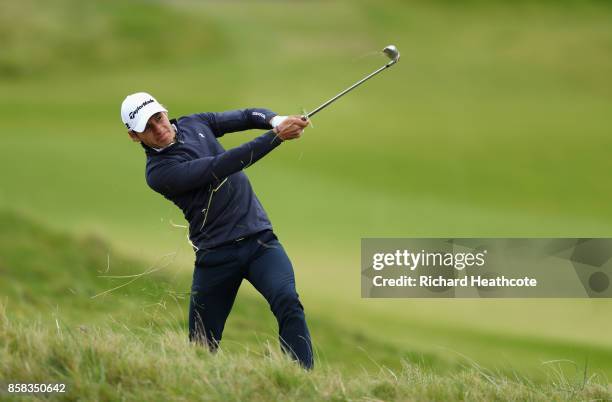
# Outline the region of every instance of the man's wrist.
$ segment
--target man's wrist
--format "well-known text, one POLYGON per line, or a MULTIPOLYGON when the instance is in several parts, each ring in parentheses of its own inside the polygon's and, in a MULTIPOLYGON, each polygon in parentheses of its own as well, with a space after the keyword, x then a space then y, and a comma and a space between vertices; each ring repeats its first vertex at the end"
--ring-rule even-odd
MULTIPOLYGON (((271 144, 278 145, 285 141, 280 137, 276 131, 276 127, 275 129, 271 130, 271 134, 270 141, 271 144)), ((266 135, 268 134, 270 133, 266 133, 266 135)))
POLYGON ((274 116, 270 121, 270 125, 274 128, 275 128, 285 120, 289 116, 284 116, 276 115, 278 116, 274 116))

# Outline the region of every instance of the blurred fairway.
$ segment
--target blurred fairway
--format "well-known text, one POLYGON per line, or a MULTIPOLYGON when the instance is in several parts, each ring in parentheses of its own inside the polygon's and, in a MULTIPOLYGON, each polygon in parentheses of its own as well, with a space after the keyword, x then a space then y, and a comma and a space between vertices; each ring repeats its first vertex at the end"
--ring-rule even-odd
MULTIPOLYGON (((570 359, 581 365, 587 357, 596 369, 612 376, 611 302, 591 300, 361 300, 359 288, 359 249, 361 237, 544 236, 596 237, 612 235, 612 213, 610 112, 612 104, 612 8, 604 2, 446 2, 342 1, 320 2, 162 2, 144 6, 139 2, 51 3, 30 0, 1 6, 0 111, 2 146, 0 196, 1 208, 20 210, 51 226, 79 234, 94 233, 134 259, 155 263, 169 252, 181 252, 170 271, 179 278, 176 291, 186 292, 193 259, 183 230, 170 225, 183 222, 181 211, 145 186, 143 149, 129 141, 119 117, 119 104, 129 92, 151 91, 175 115, 262 105, 284 115, 310 109, 385 62, 375 51, 392 42, 403 52, 400 63, 317 116, 302 139, 284 145, 246 171, 295 265, 300 295, 311 320, 361 332, 397 350, 428 353, 451 359, 462 354, 487 365, 536 372, 547 359, 570 359)), ((221 141, 227 148, 249 140, 257 133, 230 134, 221 141)), ((263 304, 246 286, 236 307, 251 299, 263 304)), ((335 362, 351 365, 349 352, 336 355, 335 362)), ((335 345, 331 335, 319 340, 314 332, 314 343, 335 345)), ((362 348, 381 347, 364 341, 362 348)))

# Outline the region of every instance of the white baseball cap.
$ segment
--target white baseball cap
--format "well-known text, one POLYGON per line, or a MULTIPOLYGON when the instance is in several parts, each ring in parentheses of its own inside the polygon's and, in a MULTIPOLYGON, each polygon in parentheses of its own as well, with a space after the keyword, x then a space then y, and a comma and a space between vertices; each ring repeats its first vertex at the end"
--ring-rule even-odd
POLYGON ((139 133, 143 132, 150 117, 154 114, 160 112, 167 112, 167 110, 150 94, 143 92, 139 92, 127 96, 123 102, 121 108, 121 114, 122 120, 128 129, 139 133))

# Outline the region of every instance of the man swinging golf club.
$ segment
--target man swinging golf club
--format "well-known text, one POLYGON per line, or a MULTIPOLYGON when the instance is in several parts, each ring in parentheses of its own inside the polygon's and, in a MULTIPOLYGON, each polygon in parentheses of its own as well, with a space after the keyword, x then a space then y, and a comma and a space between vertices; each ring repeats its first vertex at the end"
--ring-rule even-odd
POLYGON ((247 279, 267 300, 279 326, 279 336, 282 350, 309 370, 313 367, 313 356, 310 336, 303 309, 296 290, 292 264, 272 230, 272 226, 247 177, 242 170, 256 162, 287 140, 298 139, 309 121, 301 116, 279 116, 267 109, 254 108, 217 113, 200 113, 169 120, 167 110, 151 95, 141 92, 127 96, 121 105, 121 115, 131 140, 141 143, 146 155, 146 181, 151 188, 180 207, 189 225, 189 237, 196 253, 189 309, 189 339, 215 350, 221 340, 224 327, 242 280, 247 279), (270 130, 258 137, 235 148, 225 150, 217 139, 225 134, 250 129, 270 130))
POLYGON ((314 367, 310 336, 296 288, 292 265, 274 233, 268 218, 242 170, 256 162, 286 140, 299 138, 310 118, 365 82, 399 62, 400 54, 396 46, 390 44, 381 51, 390 61, 303 116, 278 116, 266 109, 248 109, 219 113, 200 113, 169 120, 166 109, 147 93, 137 93, 127 96, 121 107, 122 120, 131 139, 142 144, 147 157, 146 178, 148 185, 181 208, 189 225, 189 236, 196 253, 189 313, 189 334, 190 340, 208 345, 214 351, 220 342, 224 326, 243 278, 249 280, 268 302, 279 324, 279 336, 282 349, 307 369, 314 367), (272 130, 236 148, 225 150, 216 139, 227 133, 254 128, 272 130))

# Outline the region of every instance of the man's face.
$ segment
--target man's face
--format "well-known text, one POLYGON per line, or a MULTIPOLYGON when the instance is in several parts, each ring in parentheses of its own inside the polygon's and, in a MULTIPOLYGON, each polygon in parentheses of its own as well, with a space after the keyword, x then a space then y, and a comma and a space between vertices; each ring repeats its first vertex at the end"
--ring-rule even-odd
POLYGON ((174 141, 175 132, 167 116, 166 112, 158 112, 151 116, 148 121, 144 131, 141 134, 130 130, 128 133, 131 139, 137 142, 141 142, 150 147, 155 148, 162 148, 167 146, 174 141))

